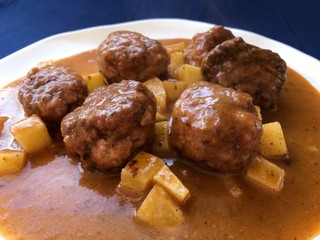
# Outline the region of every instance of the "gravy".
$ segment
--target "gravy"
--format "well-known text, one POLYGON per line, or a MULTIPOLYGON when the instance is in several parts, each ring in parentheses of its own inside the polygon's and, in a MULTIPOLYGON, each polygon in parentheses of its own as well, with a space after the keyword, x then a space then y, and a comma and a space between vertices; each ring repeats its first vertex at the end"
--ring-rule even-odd
MULTIPOLYGON (((291 69, 288 69, 285 87, 280 99, 278 111, 262 115, 264 122, 278 121, 282 124, 290 156, 290 162, 279 161, 275 163, 287 171, 283 190, 278 194, 262 189, 246 180, 243 175, 217 175, 200 172, 179 161, 173 161, 171 168, 191 192, 191 199, 184 208, 186 220, 183 225, 171 229, 159 230, 153 229, 135 220, 134 215, 140 201, 123 200, 117 193, 117 186, 120 179, 119 175, 107 175, 100 173, 81 172, 76 160, 65 151, 60 135, 56 133, 54 145, 45 152, 29 155, 27 166, 19 174, 0 177, 0 234, 7 239, 175 239, 311 239, 320 234, 320 126, 320 94, 302 77, 291 69)), ((0 90, 0 117, 6 117, 0 139, 0 149, 17 147, 7 129, 9 125, 25 117, 17 98, 19 81, 0 90)), ((82 75, 91 73, 98 70, 95 60, 96 51, 89 51, 56 62, 57 64, 69 67, 82 75)))

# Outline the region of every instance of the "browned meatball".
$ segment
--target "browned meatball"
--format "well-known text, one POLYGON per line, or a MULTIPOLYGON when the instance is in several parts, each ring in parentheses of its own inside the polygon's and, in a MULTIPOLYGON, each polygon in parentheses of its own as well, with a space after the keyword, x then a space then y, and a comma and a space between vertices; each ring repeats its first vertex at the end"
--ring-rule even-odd
POLYGON ((191 87, 185 90, 174 106, 172 118, 172 122, 171 139, 173 147, 184 157, 194 162, 202 167, 208 168, 216 172, 225 173, 237 173, 244 169, 251 160, 256 156, 258 149, 258 142, 262 133, 262 124, 258 117, 250 95, 230 88, 226 88, 212 83, 202 81, 192 85, 191 87))
POLYGON ((202 61, 205 56, 214 48, 219 44, 227 40, 234 38, 234 36, 231 31, 230 31, 226 29, 222 26, 216 26, 205 32, 196 34, 192 39, 189 45, 185 48, 184 53, 184 55, 186 63, 197 66, 201 66, 202 61))
POLYGON ((246 43, 240 38, 235 38, 224 42, 208 53, 204 59, 201 68, 204 76, 208 81, 213 82, 226 87, 230 87, 248 93, 253 97, 253 101, 255 105, 259 105, 264 110, 277 110, 277 101, 284 84, 286 77, 286 64, 284 60, 282 60, 278 54, 271 51, 259 48, 246 43))
POLYGON ((65 116, 61 124, 61 130, 64 140, 67 149, 80 155, 84 168, 106 170, 122 166, 134 152, 151 144, 155 136, 154 126, 155 122, 156 102, 154 95, 142 83, 135 81, 124 81, 107 86, 102 86, 89 95, 83 104, 72 112, 65 116))
POLYGON ((126 31, 117 31, 108 35, 107 39, 101 43, 98 49, 98 61, 100 69, 104 74, 110 83, 119 82, 124 79, 134 79, 138 81, 143 82, 150 78, 166 73, 169 63, 169 57, 165 48, 157 41, 144 36, 139 33, 126 31))
POLYGON ((64 67, 52 66, 45 66, 47 67, 40 68, 36 67, 31 70, 24 79, 19 90, 19 95, 18 93, 19 100, 23 106, 26 113, 29 116, 36 114, 47 122, 58 122, 69 112, 78 106, 81 105, 87 95, 87 87, 82 77, 69 69, 64 67))

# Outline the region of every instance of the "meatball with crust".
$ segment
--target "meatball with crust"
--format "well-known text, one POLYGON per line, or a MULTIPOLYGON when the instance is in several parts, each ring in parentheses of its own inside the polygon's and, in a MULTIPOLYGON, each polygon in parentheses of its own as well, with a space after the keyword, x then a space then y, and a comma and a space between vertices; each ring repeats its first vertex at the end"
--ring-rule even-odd
POLYGON ((259 105, 264 110, 277 110, 277 101, 283 87, 286 77, 286 63, 278 54, 266 49, 262 49, 244 42, 242 38, 235 38, 224 42, 208 53, 204 59, 201 67, 204 77, 209 81, 226 87, 230 87, 248 93, 253 97, 253 101, 255 105, 259 105))
POLYGON ((138 81, 143 82, 153 77, 166 73, 169 63, 169 57, 165 48, 157 41, 144 36, 139 33, 127 31, 116 31, 108 35, 107 39, 100 44, 98 48, 98 62, 100 69, 106 77, 110 83, 119 82, 123 80, 134 79, 138 81))
POLYGON ((219 173, 237 173, 243 170, 256 155, 258 151, 258 142, 262 134, 262 123, 258 118, 256 110, 252 102, 252 97, 245 93, 229 88, 222 87, 216 84, 201 81, 194 84, 183 93, 175 104, 173 110, 172 118, 171 139, 172 144, 179 154, 203 168, 209 169, 219 173))
POLYGON ((82 105, 69 114, 62 120, 61 129, 65 144, 67 149, 80 155, 82 164, 84 168, 91 169, 95 168, 103 171, 119 167, 125 164, 129 157, 135 152, 148 146, 153 142, 155 135, 154 124, 155 126, 156 98, 141 82, 127 80, 119 83, 101 87, 90 94, 82 105))
POLYGON ((87 87, 82 77, 69 69, 64 67, 54 66, 47 66, 40 68, 36 67, 31 70, 23 80, 18 95, 20 101, 27 115, 29 116, 36 114, 43 120, 47 122, 60 122, 63 117, 69 112, 80 105, 81 105, 87 95, 87 87))
POLYGON ((227 40, 234 38, 234 36, 231 31, 226 29, 222 26, 216 26, 206 31, 208 32, 200 33, 196 34, 192 39, 189 45, 185 48, 184 53, 184 55, 186 63, 200 67, 203 59, 209 52, 219 44, 227 40))

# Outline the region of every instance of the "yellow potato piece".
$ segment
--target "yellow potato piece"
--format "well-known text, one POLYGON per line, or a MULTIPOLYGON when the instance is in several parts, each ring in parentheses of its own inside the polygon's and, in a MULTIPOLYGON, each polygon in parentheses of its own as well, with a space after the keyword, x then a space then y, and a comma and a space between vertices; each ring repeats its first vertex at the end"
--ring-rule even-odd
POLYGON ((182 52, 177 52, 170 54, 170 63, 168 67, 169 76, 174 79, 178 78, 177 70, 180 66, 184 64, 184 56, 182 52))
POLYGON ((258 156, 248 167, 246 173, 247 177, 254 182, 259 184, 269 189, 279 192, 283 187, 283 185, 285 177, 285 171, 279 167, 265 159, 262 156, 258 156))
POLYGON ((184 64, 177 69, 178 76, 178 80, 187 82, 186 83, 187 87, 196 82, 203 80, 202 72, 200 67, 193 66, 188 64, 184 64))
POLYGON ((171 102, 175 101, 179 98, 182 93, 186 88, 187 87, 186 82, 182 81, 163 81, 163 83, 167 96, 167 100, 171 102))
POLYGON ((255 105, 256 110, 258 115, 258 118, 261 122, 262 120, 261 110, 260 106, 255 105))
POLYGON ((157 184, 156 183, 143 202, 141 206, 138 210, 136 216, 139 219, 149 224, 154 227, 159 228, 175 226, 175 225, 180 224, 184 221, 184 216, 182 211, 180 207, 172 198, 169 193, 166 192, 162 187, 157 184))
POLYGON ((273 123, 263 124, 263 134, 260 139, 259 144, 259 151, 261 155, 268 159, 283 159, 288 158, 288 152, 282 128, 279 122, 271 122, 273 123))
POLYGON ((157 153, 168 153, 172 152, 172 150, 169 143, 169 131, 170 127, 168 123, 168 121, 163 121, 155 123, 156 138, 153 144, 152 151, 152 152, 157 153))
POLYGON ((31 153, 39 151, 51 145, 52 141, 46 126, 42 120, 36 115, 32 115, 32 116, 22 120, 10 126, 10 131, 16 140, 26 153, 31 153))
POLYGON ((153 177, 160 168, 165 165, 164 161, 157 157, 151 154, 144 152, 140 152, 121 170, 121 176, 120 187, 131 190, 137 192, 142 192, 147 190, 151 186, 153 181, 153 177))
POLYGON ((168 113, 164 113, 157 111, 156 112, 156 117, 155 122, 157 122, 166 121, 170 119, 170 114, 168 113))
POLYGON ((153 78, 148 80, 143 84, 152 92, 153 92, 156 98, 157 104, 157 110, 161 112, 166 112, 167 108, 167 99, 165 90, 162 82, 159 78, 155 77, 153 78))
POLYGON ((16 173, 22 170, 25 165, 26 161, 26 155, 23 151, 13 150, 1 150, 0 153, 0 175, 4 175, 16 173))
POLYGON ((184 50, 185 46, 185 42, 179 42, 177 43, 165 45, 165 47, 169 55, 171 55, 173 53, 178 52, 182 52, 184 50))
POLYGON ((179 203, 183 203, 190 197, 190 193, 189 191, 182 183, 174 173, 170 170, 168 166, 164 165, 155 175, 153 178, 154 182, 160 185, 172 195, 179 203))
POLYGON ((106 81, 104 75, 100 72, 95 72, 97 73, 88 74, 90 75, 83 76, 83 78, 87 85, 88 91, 89 93, 93 92, 96 88, 106 85, 106 81))

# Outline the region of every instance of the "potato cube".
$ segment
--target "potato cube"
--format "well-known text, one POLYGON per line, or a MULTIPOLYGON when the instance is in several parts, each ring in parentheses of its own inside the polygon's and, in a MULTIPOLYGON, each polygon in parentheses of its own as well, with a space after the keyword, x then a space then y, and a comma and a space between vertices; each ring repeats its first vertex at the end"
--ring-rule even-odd
POLYGON ((5 123, 9 118, 5 116, 0 116, 0 133, 1 135, 4 128, 5 123))
POLYGON ((177 43, 165 45, 165 47, 169 55, 176 52, 182 52, 184 50, 185 46, 185 42, 182 41, 177 43))
POLYGON ((151 186, 153 179, 153 177, 160 168, 165 165, 164 161, 157 157, 151 154, 144 152, 140 152, 121 170, 121 176, 120 187, 131 190, 137 192, 142 192, 147 190, 151 186))
POLYGON ((10 126, 10 131, 16 140, 26 153, 31 153, 39 151, 51 145, 52 141, 46 126, 42 120, 36 115, 31 116, 22 120, 10 126))
POLYGON ((249 179, 269 189, 275 190, 275 191, 279 192, 283 187, 283 185, 285 177, 285 171, 279 167, 265 159, 261 156, 259 156, 252 162, 251 162, 247 169, 246 174, 249 179))
POLYGON ((90 93, 94 91, 95 89, 104 85, 106 85, 106 81, 104 75, 100 72, 95 72, 97 73, 88 74, 90 75, 83 76, 83 78, 87 85, 88 91, 90 93))
POLYGON ((159 185, 155 184, 143 202, 141 206, 138 210, 136 214, 137 218, 149 224, 154 227, 160 228, 173 226, 182 223, 184 220, 184 216, 182 211, 180 207, 172 198, 169 193, 168 193, 159 185))
POLYGON ((155 124, 156 138, 153 144, 152 151, 155 153, 168 153, 172 152, 169 142, 169 131, 170 127, 168 123, 168 121, 160 121, 162 122, 158 122, 155 124))
POLYGON ((13 150, 1 150, 0 153, 0 175, 4 175, 16 173, 20 171, 25 166, 26 160, 25 154, 23 151, 13 150))
POLYGON ((191 85, 192 83, 197 82, 203 80, 202 72, 200 67, 193 66, 188 64, 184 64, 177 69, 178 76, 178 80, 187 82, 186 83, 187 87, 191 85))
POLYGON ((172 102, 177 100, 185 89, 186 89, 186 82, 182 81, 163 81, 163 83, 167 96, 167 100, 172 102))
POLYGON ((180 66, 184 64, 184 56, 182 52, 176 52, 171 54, 170 55, 170 63, 168 67, 169 76, 172 78, 178 78, 178 75, 177 70, 180 66))
POLYGON ((155 175, 153 179, 154 181, 160 185, 172 195, 179 203, 183 203, 190 197, 190 193, 189 191, 169 168, 168 166, 164 165, 155 175))
POLYGON ((268 159, 283 159, 288 158, 288 152, 283 132, 281 126, 279 122, 271 122, 273 123, 263 124, 263 133, 260 139, 259 144, 259 151, 261 155, 268 159))
POLYGON ((166 112, 167 108, 166 103, 167 99, 166 98, 166 93, 162 82, 159 78, 155 77, 153 78, 148 80, 143 84, 152 92, 153 92, 156 98, 157 102, 157 110, 161 112, 166 112))
POLYGON ((258 115, 258 118, 261 122, 262 120, 261 110, 260 106, 255 105, 256 110, 258 115))
POLYGON ((157 111, 156 112, 156 117, 155 121, 157 122, 166 121, 170 119, 170 114, 168 113, 164 113, 157 111))

